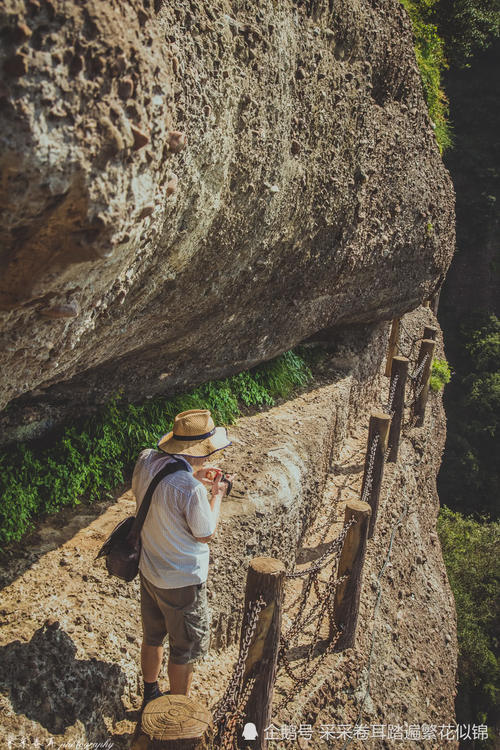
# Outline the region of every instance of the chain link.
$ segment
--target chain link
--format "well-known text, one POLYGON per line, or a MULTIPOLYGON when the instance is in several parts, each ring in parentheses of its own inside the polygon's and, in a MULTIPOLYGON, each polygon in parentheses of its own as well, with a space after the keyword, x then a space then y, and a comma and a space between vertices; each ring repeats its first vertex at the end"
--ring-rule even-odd
POLYGON ((376 452, 378 444, 380 439, 380 435, 376 434, 372 440, 372 444, 370 448, 368 468, 367 473, 364 490, 362 494, 361 501, 366 503, 370 494, 373 482, 373 474, 376 452))
POLYGON ((328 544, 327 548, 323 554, 319 557, 311 567, 301 571, 296 571, 285 575, 285 579, 293 579, 306 576, 321 570, 323 568, 330 562, 326 560, 333 552, 338 550, 343 544, 347 532, 353 523, 356 523, 356 519, 352 518, 347 524, 345 524, 341 532, 337 538, 328 544))
POLYGON ((393 402, 394 400, 397 383, 399 378, 399 374, 396 374, 394 378, 391 383, 388 403, 383 405, 383 411, 392 417, 394 413, 392 409, 393 402))
POLYGON ((255 684, 256 678, 254 677, 249 680, 245 688, 234 712, 226 719, 225 726, 221 733, 221 750, 237 750, 236 733, 238 725, 242 723, 245 715, 244 710, 249 698, 255 684))
POLYGON ((413 392, 413 397, 411 401, 405 404, 405 408, 410 408, 416 403, 426 384, 425 382, 421 382, 420 377, 423 371, 423 367, 429 355, 427 353, 422 361, 422 362, 415 374, 419 376, 419 379, 415 381, 413 392))
MULTIPOLYGON (((309 575, 303 591, 294 601, 293 605, 297 604, 301 599, 296 618, 286 633, 281 633, 278 657, 278 668, 282 667, 293 683, 292 689, 287 693, 277 707, 278 712, 293 699, 304 685, 310 680, 326 657, 333 649, 338 639, 339 633, 333 638, 312 669, 309 668, 315 648, 319 640, 319 634, 326 614, 328 617, 330 632, 337 630, 334 619, 334 593, 338 585, 348 579, 348 574, 336 579, 337 567, 332 559, 327 563, 333 566, 327 581, 319 581, 319 572, 326 567, 327 562, 318 565, 335 550, 338 557, 349 528, 356 523, 358 519, 352 518, 344 526, 341 533, 329 546, 326 552, 318 559, 317 563, 305 571, 301 571, 300 575, 309 575), (287 657, 292 641, 316 618, 314 630, 303 667, 299 676, 295 674, 287 657), (313 587, 317 600, 306 615, 304 615, 306 605, 313 587), (320 583, 325 583, 325 590, 321 594, 320 583)), ((298 578, 298 574, 288 574, 287 578, 298 578)))
POLYGON ((240 698, 242 692, 244 669, 251 642, 255 632, 260 613, 265 605, 265 601, 261 595, 258 599, 250 604, 248 610, 247 624, 242 638, 239 655, 224 695, 215 707, 213 720, 215 725, 220 723, 229 711, 232 715, 236 709, 236 705, 240 698))
POLYGON ((423 370, 424 367, 426 362, 429 357, 429 353, 426 353, 417 369, 411 374, 409 376, 411 380, 416 380, 418 385, 419 379, 417 382, 417 379, 423 370))
POLYGON ((294 682, 294 686, 284 697, 280 703, 276 706, 276 712, 280 711, 292 700, 297 697, 302 687, 312 678, 328 655, 332 652, 342 631, 339 631, 330 642, 312 669, 307 674, 305 673, 297 678, 294 673, 288 660, 283 653, 281 657, 281 662, 285 670, 289 676, 294 682))
POLYGON ((413 337, 403 324, 402 319, 399 320, 399 325, 405 335, 406 335, 410 342, 410 351, 406 355, 399 342, 397 345, 399 350, 407 359, 411 360, 413 352, 415 345, 418 341, 422 340, 422 337, 413 337))

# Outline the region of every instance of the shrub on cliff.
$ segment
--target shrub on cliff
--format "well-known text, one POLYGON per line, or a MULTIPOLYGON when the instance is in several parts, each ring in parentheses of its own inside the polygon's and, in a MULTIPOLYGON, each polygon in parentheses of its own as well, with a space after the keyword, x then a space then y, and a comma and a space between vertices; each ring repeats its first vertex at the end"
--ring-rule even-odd
MULTIPOLYGON (((494 725, 500 706, 500 663, 498 655, 498 637, 500 590, 500 578, 498 564, 500 553, 500 522, 489 522, 485 517, 479 521, 452 511, 444 505, 439 512, 438 530, 449 579, 456 603, 459 652, 458 674, 459 682, 456 710, 458 723, 472 723, 494 725)), ((494 746, 488 741, 477 746, 487 748, 494 746)))
POLYGON ((140 404, 125 403, 120 394, 111 400, 101 413, 78 426, 69 426, 49 441, 32 445, 22 444, 9 449, 0 457, 0 489, 2 500, 0 507, 0 545, 19 540, 33 524, 33 520, 42 513, 55 513, 64 506, 78 504, 83 497, 94 501, 119 485, 141 449, 155 446, 160 436, 165 433, 176 413, 193 408, 209 408, 218 424, 232 424, 240 413, 240 405, 251 406, 272 405, 277 397, 288 397, 296 388, 305 386, 313 375, 305 359, 309 354, 290 351, 250 371, 241 373, 220 381, 208 382, 186 394, 172 398, 158 396, 140 404))
POLYGON ((415 53, 421 75, 425 98, 430 116, 435 126, 435 134, 441 153, 452 145, 451 131, 448 119, 448 102, 442 86, 442 73, 447 65, 444 49, 444 40, 440 37, 436 24, 432 22, 432 11, 438 0, 400 0, 411 18, 415 39, 415 53))
POLYGON ((444 359, 434 359, 432 365, 430 380, 430 387, 434 392, 438 392, 443 388, 445 384, 449 383, 451 378, 451 371, 448 362, 444 359))

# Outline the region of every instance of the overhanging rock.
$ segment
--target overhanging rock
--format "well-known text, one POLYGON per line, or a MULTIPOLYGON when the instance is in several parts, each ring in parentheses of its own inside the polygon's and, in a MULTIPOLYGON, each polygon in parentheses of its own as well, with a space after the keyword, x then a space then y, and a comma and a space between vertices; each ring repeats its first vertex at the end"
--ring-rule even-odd
POLYGON ((3 432, 8 435, 11 423, 42 428, 73 413, 76 402, 81 410, 105 401, 121 387, 130 400, 175 391, 252 366, 287 349, 322 328, 387 319, 412 308, 431 295, 444 276, 454 247, 453 189, 442 162, 425 104, 414 54, 410 20, 396 0, 371 4, 348 0, 339 3, 263 2, 245 4, 162 2, 123 3, 97 0, 81 5, 52 0, 7 0, 0 14, 0 65, 4 73, 0 97, 1 234, 3 271, 0 292, 3 343, 1 406, 15 399, 3 432))

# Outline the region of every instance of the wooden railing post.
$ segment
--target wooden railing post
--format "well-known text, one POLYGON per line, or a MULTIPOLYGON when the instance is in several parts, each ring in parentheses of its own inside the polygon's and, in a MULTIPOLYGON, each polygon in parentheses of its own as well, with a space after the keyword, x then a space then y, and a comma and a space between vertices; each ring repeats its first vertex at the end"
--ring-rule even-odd
MULTIPOLYGON (((363 565, 366 551, 368 530, 371 508, 367 503, 356 500, 351 500, 346 503, 344 524, 347 524, 353 517, 357 520, 348 530, 344 542, 338 565, 337 578, 348 575, 347 579, 338 585, 335 592, 334 607, 335 624, 342 632, 335 647, 337 651, 353 647, 355 640, 358 617, 362 580, 363 565)), ((332 632, 329 637, 334 637, 332 632)))
MULTIPOLYGON (((265 602, 264 608, 260 612, 255 633, 251 643, 245 665, 244 680, 249 676, 255 676, 256 680, 245 708, 245 718, 243 724, 250 722, 254 723, 258 734, 257 738, 250 745, 257 750, 265 750, 267 743, 264 730, 270 725, 273 691, 276 674, 281 628, 282 604, 284 591, 285 565, 278 559, 267 557, 255 557, 250 562, 247 575, 245 598, 244 624, 250 605, 262 596, 265 602)), ((249 744, 239 737, 238 741, 243 748, 249 744)), ((246 628, 242 627, 241 640, 246 628)))
POLYGON ((425 414, 425 410, 428 397, 432 361, 435 348, 435 341, 428 339, 424 339, 421 344, 417 362, 417 371, 419 371, 416 381, 415 388, 416 388, 415 401, 413 407, 413 416, 416 420, 415 425, 419 426, 423 425, 425 414), (425 358, 425 363, 423 364, 425 358))
POLYGON ((213 735, 212 715, 206 707, 189 697, 182 695, 173 694, 160 697, 147 704, 142 715, 141 726, 142 733, 135 737, 131 746, 133 750, 206 750, 210 747, 213 735))
POLYGON ((391 326, 391 330, 388 344, 385 374, 386 377, 390 377, 391 373, 391 365, 393 356, 397 353, 398 347, 399 319, 393 319, 391 326))
POLYGON ((361 493, 361 499, 369 504, 371 508, 371 514, 368 537, 372 538, 376 520, 384 468, 385 453, 387 448, 388 436, 391 418, 388 414, 376 411, 370 417, 367 449, 361 493))
POLYGON ((425 326, 424 329, 423 335, 422 339, 432 340, 436 341, 437 332, 437 328, 432 326, 425 326))
POLYGON ((404 412, 406 382, 408 373, 409 361, 406 357, 396 356, 392 362, 392 369, 389 393, 393 396, 391 405, 392 415, 388 441, 389 451, 388 462, 396 462, 398 454, 401 428, 404 412))

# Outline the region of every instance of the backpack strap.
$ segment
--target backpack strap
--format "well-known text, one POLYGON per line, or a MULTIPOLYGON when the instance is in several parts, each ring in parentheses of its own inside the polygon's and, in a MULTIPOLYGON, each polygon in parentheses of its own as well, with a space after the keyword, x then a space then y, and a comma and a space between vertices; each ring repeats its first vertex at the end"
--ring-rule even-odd
POLYGON ((139 540, 141 531, 149 509, 154 491, 163 478, 168 475, 180 470, 190 471, 184 462, 177 459, 173 462, 169 462, 154 476, 149 485, 143 499, 138 512, 135 518, 130 531, 127 537, 131 544, 135 544, 139 540))

